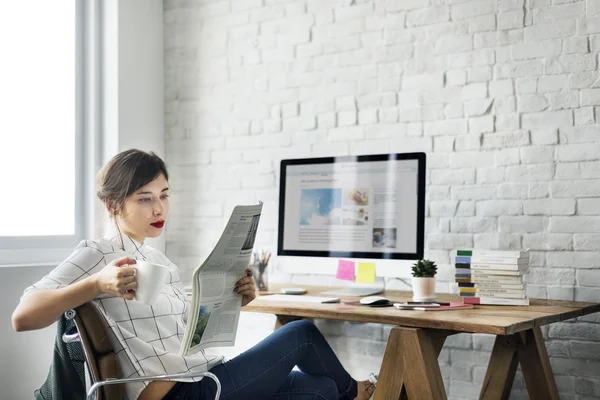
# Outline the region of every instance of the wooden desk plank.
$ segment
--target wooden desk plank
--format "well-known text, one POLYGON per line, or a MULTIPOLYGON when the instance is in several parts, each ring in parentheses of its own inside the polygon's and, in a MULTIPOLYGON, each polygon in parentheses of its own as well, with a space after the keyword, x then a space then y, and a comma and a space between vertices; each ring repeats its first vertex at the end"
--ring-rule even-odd
POLYGON ((276 303, 256 300, 242 310, 244 311, 268 313, 283 315, 340 320, 355 322, 364 322, 390 324, 404 326, 450 330, 464 332, 471 332, 497 334, 504 335, 534 327, 532 319, 508 315, 502 316, 497 313, 480 314, 475 321, 471 310, 463 310, 436 312, 397 310, 392 307, 384 308, 372 308, 331 304, 324 304, 276 303))
MULTIPOLYGON (((340 304, 325 304, 263 301, 260 296, 242 309, 245 311, 269 313, 282 315, 350 321, 380 323, 411 327, 430 328, 466 332, 508 335, 552 323, 600 311, 600 304, 592 303, 552 300, 532 299, 530 306, 497 306, 479 305, 471 309, 434 312, 399 310, 392 307, 376 308, 344 304, 344 301, 356 301, 357 297, 343 298, 340 304)), ((410 301, 413 293, 404 291, 386 291, 382 295, 393 301, 410 301)), ((438 301, 462 301, 459 296, 448 294, 439 294, 438 301)), ((333 289, 322 287, 310 287, 308 294, 319 296, 324 291, 333 289)))

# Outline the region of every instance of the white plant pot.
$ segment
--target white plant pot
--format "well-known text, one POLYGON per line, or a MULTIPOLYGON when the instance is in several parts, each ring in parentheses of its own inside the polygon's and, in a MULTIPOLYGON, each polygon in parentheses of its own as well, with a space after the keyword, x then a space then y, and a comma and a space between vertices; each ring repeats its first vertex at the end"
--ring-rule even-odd
POLYGON ((435 277, 412 277, 413 301, 432 301, 436 299, 435 292, 436 281, 435 277))

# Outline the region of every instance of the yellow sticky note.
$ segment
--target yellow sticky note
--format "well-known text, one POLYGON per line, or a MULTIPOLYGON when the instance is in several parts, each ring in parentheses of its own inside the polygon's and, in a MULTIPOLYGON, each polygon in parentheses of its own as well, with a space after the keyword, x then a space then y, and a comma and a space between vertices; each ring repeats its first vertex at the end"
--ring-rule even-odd
POLYGON ((375 269, 375 263, 366 263, 358 263, 358 270, 356 280, 357 283, 374 283, 376 274, 375 269))

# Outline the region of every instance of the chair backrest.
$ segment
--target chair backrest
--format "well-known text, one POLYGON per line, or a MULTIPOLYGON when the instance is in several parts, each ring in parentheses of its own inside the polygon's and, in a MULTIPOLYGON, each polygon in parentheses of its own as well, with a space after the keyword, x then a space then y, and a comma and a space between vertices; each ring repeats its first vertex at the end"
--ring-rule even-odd
MULTIPOLYGON (((111 378, 122 378, 121 371, 116 354, 110 341, 109 332, 109 328, 104 318, 92 303, 88 302, 76 308, 75 323, 79 332, 81 342, 89 369, 93 382, 102 381, 111 378)), ((122 384, 108 385, 99 389, 97 393, 97 400, 108 400, 125 398, 124 388, 122 384)))

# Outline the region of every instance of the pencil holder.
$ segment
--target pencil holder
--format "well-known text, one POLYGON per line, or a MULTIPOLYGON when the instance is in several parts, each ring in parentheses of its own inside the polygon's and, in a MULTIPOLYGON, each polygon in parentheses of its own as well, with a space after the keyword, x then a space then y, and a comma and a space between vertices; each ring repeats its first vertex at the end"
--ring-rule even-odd
POLYGON ((271 253, 262 249, 261 250, 253 253, 251 257, 250 265, 250 269, 252 270, 256 286, 259 291, 268 291, 268 282, 267 269, 271 255, 271 253))
POLYGON ((267 269, 268 263, 264 264, 260 263, 255 263, 250 266, 255 281, 256 287, 259 291, 268 291, 268 278, 267 269))

